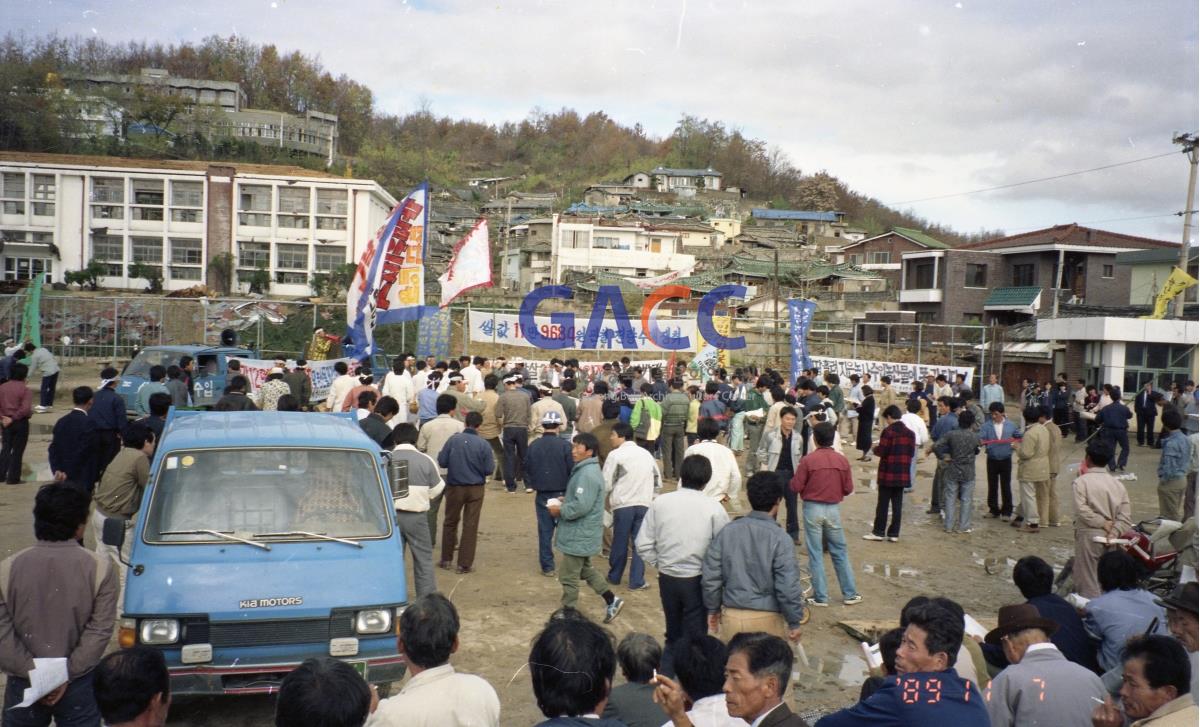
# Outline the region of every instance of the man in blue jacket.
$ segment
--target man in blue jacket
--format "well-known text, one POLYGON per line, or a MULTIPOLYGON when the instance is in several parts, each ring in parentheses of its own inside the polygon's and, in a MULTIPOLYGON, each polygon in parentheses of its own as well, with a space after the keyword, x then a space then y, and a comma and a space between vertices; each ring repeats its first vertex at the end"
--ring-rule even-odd
POLYGON ((545 413, 541 421, 543 435, 528 446, 524 467, 527 486, 535 490, 535 512, 537 525, 539 562, 542 574, 548 577, 555 577, 555 563, 552 547, 552 541, 557 523, 547 508, 547 501, 552 498, 563 499, 574 464, 571 443, 560 436, 559 431, 564 419, 557 411, 550 410, 545 413))
POLYGON ((583 580, 605 601, 606 607, 604 623, 609 623, 618 615, 625 602, 613 594, 604 576, 590 564, 590 558, 600 553, 605 495, 604 482, 597 455, 598 443, 594 435, 589 433, 578 433, 572 445, 572 457, 575 463, 568 481, 564 502, 549 502, 547 507, 551 517, 560 518, 555 539, 562 556, 558 577, 563 588, 562 607, 574 609, 578 601, 579 581, 583 580))
POLYGON ((438 454, 438 465, 446 470, 445 507, 441 561, 438 566, 449 571, 458 541, 458 526, 460 517, 463 523, 462 541, 459 547, 457 573, 464 574, 472 572, 477 543, 478 525, 484 498, 484 485, 496 466, 491 445, 477 434, 477 430, 483 421, 481 412, 468 412, 465 419, 465 430, 451 436, 438 454))
POLYGON ((988 517, 1001 519, 1007 521, 1011 518, 1013 507, 1011 487, 1013 444, 1014 440, 1020 441, 1021 433, 1017 426, 1005 417, 1005 405, 1001 402, 992 402, 989 406, 990 421, 983 423, 978 434, 986 449, 986 460, 988 517))
POLYGON ((1128 422, 1134 415, 1121 399, 1121 393, 1120 388, 1113 386, 1111 396, 1113 401, 1098 412, 1097 422, 1101 428, 1100 437, 1107 442, 1115 449, 1119 444, 1120 448, 1119 457, 1114 457, 1109 463, 1108 468, 1110 472, 1118 470, 1124 471, 1128 461, 1129 453, 1128 422))
POLYGON ((912 606, 906 613, 909 622, 896 657, 897 675, 888 677, 880 689, 854 706, 837 712, 818 721, 815 727, 860 727, 864 725, 895 727, 989 727, 990 721, 981 695, 976 686, 958 677, 953 668, 963 637, 963 621, 935 602, 912 606))

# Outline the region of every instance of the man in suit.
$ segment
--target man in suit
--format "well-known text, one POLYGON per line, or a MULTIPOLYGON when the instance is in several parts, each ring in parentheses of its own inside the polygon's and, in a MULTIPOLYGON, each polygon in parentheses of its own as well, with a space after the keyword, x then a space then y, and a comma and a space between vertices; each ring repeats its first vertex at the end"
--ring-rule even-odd
POLYGON ((88 415, 93 402, 93 390, 85 385, 74 389, 72 393, 73 409, 56 422, 48 452, 50 468, 56 481, 71 481, 83 486, 91 493, 97 479, 100 465, 99 441, 95 423, 88 415))
POLYGON ((1152 381, 1147 380, 1144 384, 1142 389, 1138 394, 1135 400, 1135 411, 1137 426, 1137 442, 1139 446, 1155 446, 1154 428, 1157 410, 1152 381))
POLYGON ((1040 616, 1036 608, 1029 604, 1002 606, 999 610, 998 626, 986 635, 985 643, 1002 648, 1011 665, 995 677, 988 692, 987 709, 993 727, 1012 727, 1016 725, 1054 725, 1064 727, 1091 727, 1091 709, 1107 695, 1104 685, 1095 673, 1066 659, 1049 638, 1059 629, 1055 621, 1040 616))
MULTIPOLYGON (((784 639, 761 632, 737 633, 729 642, 728 657, 725 668, 726 678, 724 687, 726 706, 730 717, 739 718, 756 727, 809 727, 804 719, 793 713, 784 701, 792 671, 794 649, 784 639)), ((680 684, 659 674, 656 698, 666 713, 672 727, 689 727, 693 724, 686 714, 685 693, 680 684)))

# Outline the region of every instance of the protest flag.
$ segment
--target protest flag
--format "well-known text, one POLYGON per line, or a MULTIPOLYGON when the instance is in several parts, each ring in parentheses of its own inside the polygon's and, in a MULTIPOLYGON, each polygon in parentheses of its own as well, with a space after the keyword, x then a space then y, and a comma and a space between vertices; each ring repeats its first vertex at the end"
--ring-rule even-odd
POLYGON ((457 242, 453 249, 450 262, 445 272, 439 278, 441 289, 440 307, 445 308, 460 295, 477 288, 489 287, 493 286, 492 263, 486 218, 481 218, 464 237, 457 242))

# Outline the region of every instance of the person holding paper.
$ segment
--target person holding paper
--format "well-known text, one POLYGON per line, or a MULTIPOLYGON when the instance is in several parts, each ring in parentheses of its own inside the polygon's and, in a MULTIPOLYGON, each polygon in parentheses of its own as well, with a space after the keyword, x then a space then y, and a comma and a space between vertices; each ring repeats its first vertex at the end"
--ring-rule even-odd
POLYGON ((49 725, 52 718, 59 727, 99 727, 101 718, 93 694, 92 671, 103 655, 113 630, 117 601, 117 572, 107 556, 79 547, 88 519, 90 497, 83 488, 73 483, 57 483, 43 486, 36 495, 33 513, 36 543, 0 562, 0 668, 7 676, 3 707, 4 725, 49 725))

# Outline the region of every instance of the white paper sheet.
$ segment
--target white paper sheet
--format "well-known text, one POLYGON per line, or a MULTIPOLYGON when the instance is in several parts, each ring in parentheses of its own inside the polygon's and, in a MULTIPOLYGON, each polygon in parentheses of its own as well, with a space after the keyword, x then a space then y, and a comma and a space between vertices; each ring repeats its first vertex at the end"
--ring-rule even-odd
POLYGON ((981 638, 984 638, 988 632, 978 621, 968 614, 964 614, 964 627, 965 633, 969 636, 977 635, 981 638))
POLYGON ((34 667, 29 673, 30 687, 24 691, 24 700, 15 708, 25 708, 29 707, 68 681, 68 658, 33 658, 34 667))

